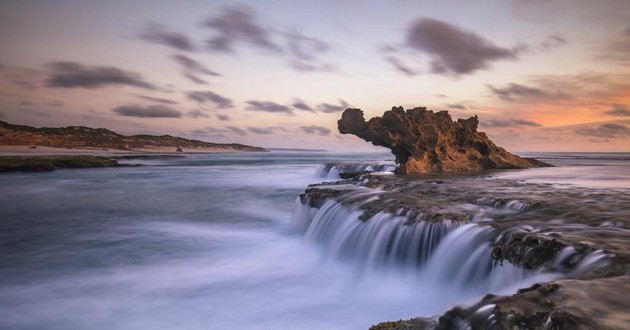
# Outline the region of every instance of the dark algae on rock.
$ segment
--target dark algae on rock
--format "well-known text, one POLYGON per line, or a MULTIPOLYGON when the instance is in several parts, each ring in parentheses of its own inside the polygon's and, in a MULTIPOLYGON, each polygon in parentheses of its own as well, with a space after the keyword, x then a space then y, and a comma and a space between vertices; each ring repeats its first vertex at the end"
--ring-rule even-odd
POLYGON ((12 172, 16 171, 29 172, 40 172, 51 171, 60 168, 82 168, 105 167, 111 167, 130 166, 121 164, 113 157, 109 157, 85 155, 76 155, 74 156, 4 156, 0 157, 0 172, 12 172))
POLYGON ((396 173, 407 174, 421 173, 478 171, 486 169, 510 169, 546 166, 551 165, 532 159, 519 157, 494 144, 485 133, 476 131, 479 123, 477 116, 453 121, 447 111, 434 112, 423 107, 405 110, 401 107, 393 107, 391 111, 386 111, 382 117, 375 117, 366 122, 362 110, 353 108, 346 109, 338 123, 339 132, 343 134, 353 134, 375 145, 390 148, 399 166, 396 173))

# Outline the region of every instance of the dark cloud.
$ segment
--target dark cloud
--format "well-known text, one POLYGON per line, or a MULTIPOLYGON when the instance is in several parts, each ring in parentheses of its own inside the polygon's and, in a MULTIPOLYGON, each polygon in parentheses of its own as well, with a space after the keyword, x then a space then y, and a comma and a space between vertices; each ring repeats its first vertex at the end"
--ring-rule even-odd
POLYGON ((261 101, 251 100, 245 103, 249 105, 245 110, 256 111, 274 113, 280 113, 293 114, 293 109, 287 106, 268 101, 261 101))
POLYGON ((182 113, 179 111, 163 105, 151 105, 146 107, 137 105, 128 105, 124 106, 120 106, 112 110, 117 113, 124 116, 144 118, 178 118, 182 116, 182 113))
POLYGON ((182 72, 182 75, 191 81, 198 84, 203 85, 205 85, 209 83, 195 75, 188 72, 182 72))
POLYGON ((300 126, 299 129, 304 132, 310 134, 326 135, 330 135, 331 134, 331 130, 327 128, 322 126, 311 125, 309 126, 300 126))
POLYGON ((447 104, 446 107, 450 109, 454 109, 465 110, 467 109, 466 106, 465 106, 461 104, 447 104))
POLYGON ((502 128, 511 127, 511 128, 518 127, 541 127, 542 125, 533 121, 526 120, 522 119, 512 119, 500 120, 492 119, 490 120, 485 120, 481 122, 481 126, 488 127, 498 128, 502 128))
POLYGON ((126 71, 110 66, 96 66, 88 67, 75 62, 54 62, 47 65, 51 72, 47 81, 47 85, 51 87, 72 88, 98 88, 111 85, 125 85, 152 90, 156 88, 153 85, 147 82, 137 73, 126 71))
POLYGON ((65 104, 61 101, 57 100, 53 100, 53 101, 46 102, 43 104, 49 106, 54 107, 63 107, 64 105, 65 104))
POLYGON ((140 37, 145 40, 154 43, 167 46, 181 51, 195 51, 195 48, 191 40, 186 36, 180 33, 168 31, 163 25, 155 23, 148 23, 145 28, 144 32, 140 34, 140 37))
POLYGON ((395 56, 387 55, 386 57, 385 55, 385 60, 392 65, 395 69, 404 74, 410 76, 415 76, 419 74, 419 72, 411 68, 405 64, 395 56))
POLYGON ((195 109, 190 111, 185 115, 196 119, 199 118, 209 118, 210 116, 209 114, 199 109, 195 109))
POLYGON ((199 75, 214 76, 220 76, 220 74, 214 71, 209 69, 205 66, 199 62, 193 59, 186 56, 180 54, 172 55, 172 59, 181 66, 183 75, 192 81, 196 83, 202 84, 206 84, 207 82, 201 78, 199 78, 199 75))
POLYGON ((540 43, 539 46, 542 50, 547 50, 561 46, 567 44, 567 42, 565 38, 557 34, 554 34, 547 36, 547 38, 540 43))
POLYGON ((438 20, 427 18, 423 18, 416 21, 407 29, 406 45, 415 50, 428 54, 432 60, 430 64, 432 73, 458 75, 470 74, 478 70, 490 68, 490 63, 499 60, 516 59, 518 50, 500 47, 473 32, 438 20))
POLYGON ((573 131, 577 134, 581 135, 599 138, 608 139, 622 138, 626 138, 630 137, 630 128, 624 125, 612 123, 608 123, 593 127, 578 128, 573 131))
POLYGON ((299 99, 296 99, 291 106, 294 108, 301 110, 315 113, 316 111, 309 105, 303 101, 299 99))
POLYGON ((221 114, 218 114, 216 115, 219 120, 224 121, 231 121, 230 116, 221 114))
POLYGON ((297 60, 290 60, 291 67, 297 71, 304 72, 330 72, 336 70, 333 66, 323 63, 314 63, 297 60))
POLYGON ((556 92, 540 88, 532 87, 514 83, 511 83, 507 86, 500 89, 488 84, 488 88, 497 96, 503 100, 513 102, 520 99, 554 100, 567 98, 567 95, 560 92, 556 92))
POLYGON ((337 105, 326 103, 322 103, 317 106, 317 108, 320 112, 327 113, 335 113, 344 111, 344 110, 350 106, 345 100, 340 99, 339 101, 339 105, 337 105))
POLYGON ((335 69, 331 65, 323 63, 319 60, 320 56, 326 53, 330 50, 330 45, 319 39, 305 36, 297 32, 293 32, 286 35, 288 52, 292 58, 291 60, 291 64, 293 68, 299 71, 331 71, 335 69))
POLYGON ((177 102, 169 99, 153 97, 149 96, 141 95, 134 95, 137 97, 146 100, 160 103, 173 105, 176 104, 177 104, 177 102))
POLYGON ((253 127, 249 126, 251 127, 247 127, 247 130, 252 133, 257 134, 266 135, 276 133, 274 132, 280 128, 276 127, 253 127))
POLYGON ((187 97, 192 100, 196 101, 200 103, 204 103, 207 101, 213 103, 217 108, 222 109, 227 109, 233 107, 233 101, 230 99, 213 92, 209 91, 195 91, 187 93, 187 97))
POLYGON ((605 112, 606 114, 614 116, 630 116, 630 109, 627 105, 619 104, 615 104, 612 109, 609 110, 605 112))
POLYGON ((250 45, 270 51, 280 52, 281 48, 271 39, 271 32, 263 26, 259 24, 252 9, 243 6, 225 7, 219 15, 207 19, 203 22, 203 26, 211 28, 217 35, 207 41, 208 46, 211 50, 229 52, 234 51, 234 44, 238 43, 242 43, 250 45))
POLYGON ((247 131, 241 128, 233 126, 227 126, 226 129, 229 132, 231 132, 241 136, 248 135, 247 131))
POLYGON ((435 94, 436 97, 441 98, 447 98, 447 95, 443 94, 435 94))
POLYGON ((25 101, 21 101, 16 105, 21 106, 35 106, 36 104, 32 102, 28 101, 23 100, 25 101))
POLYGON ((518 44, 513 50, 518 53, 533 53, 537 52, 548 51, 559 47, 567 44, 566 39, 558 34, 552 34, 545 37, 542 41, 535 43, 530 44, 522 43, 518 44))

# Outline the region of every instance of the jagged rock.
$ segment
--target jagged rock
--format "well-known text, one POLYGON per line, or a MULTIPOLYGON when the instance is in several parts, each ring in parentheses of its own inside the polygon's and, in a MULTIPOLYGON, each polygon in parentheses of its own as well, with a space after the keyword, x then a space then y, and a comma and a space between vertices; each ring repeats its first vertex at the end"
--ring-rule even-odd
POLYGON ((390 148, 396 159, 396 163, 400 164, 396 173, 407 174, 441 172, 461 172, 491 169, 524 168, 546 166, 551 166, 534 159, 522 158, 512 154, 494 144, 483 132, 478 132, 477 127, 479 123, 477 116, 453 121, 447 111, 434 112, 422 107, 411 109, 406 111, 401 107, 393 107, 391 111, 386 111, 382 117, 375 117, 366 122, 361 109, 349 108, 344 111, 341 118, 338 122, 338 128, 341 134, 353 134, 375 145, 390 148))

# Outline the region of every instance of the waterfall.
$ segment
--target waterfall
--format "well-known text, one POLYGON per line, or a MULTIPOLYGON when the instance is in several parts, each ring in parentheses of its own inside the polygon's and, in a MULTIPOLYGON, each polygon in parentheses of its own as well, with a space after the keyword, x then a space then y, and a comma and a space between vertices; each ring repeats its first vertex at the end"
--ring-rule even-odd
POLYGON ((319 165, 316 171, 316 176, 321 178, 336 179, 340 179, 340 174, 344 173, 355 172, 362 172, 366 171, 373 172, 392 172, 396 169, 396 165, 392 164, 370 163, 328 163, 321 165, 319 165))
POLYGON ((304 234, 306 239, 322 246, 327 255, 356 263, 363 269, 401 269, 415 274, 421 279, 460 290, 471 289, 497 293, 508 288, 523 287, 538 282, 547 281, 566 276, 571 276, 600 267, 607 257, 600 251, 596 251, 586 256, 576 256, 575 251, 568 248, 558 254, 555 264, 559 265, 567 258, 579 258, 579 262, 571 269, 562 269, 553 266, 553 272, 540 270, 527 270, 504 261, 501 265, 491 259, 491 243, 499 236, 497 231, 491 227, 476 223, 461 223, 447 220, 436 222, 417 220, 412 221, 405 216, 383 212, 376 213, 367 220, 359 219, 363 212, 359 206, 367 201, 357 202, 356 195, 371 196, 370 201, 377 197, 379 192, 360 187, 335 199, 329 198, 313 207, 307 197, 303 202, 298 198, 295 206, 292 220, 295 228, 304 234), (350 199, 355 203, 347 203, 350 199))

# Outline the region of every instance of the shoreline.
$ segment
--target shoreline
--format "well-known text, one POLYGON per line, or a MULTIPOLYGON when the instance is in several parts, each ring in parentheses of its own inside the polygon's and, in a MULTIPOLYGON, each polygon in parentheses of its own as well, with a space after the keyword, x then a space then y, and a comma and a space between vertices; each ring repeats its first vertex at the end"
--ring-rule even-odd
POLYGON ((124 149, 83 148, 62 148, 43 146, 37 146, 34 149, 32 145, 0 145, 0 156, 34 156, 57 155, 92 155, 103 156, 115 154, 136 154, 140 153, 145 154, 204 154, 232 153, 255 152, 253 151, 246 151, 234 149, 210 148, 194 148, 182 147, 180 152, 175 148, 170 147, 150 148, 143 148, 130 150, 124 149))

